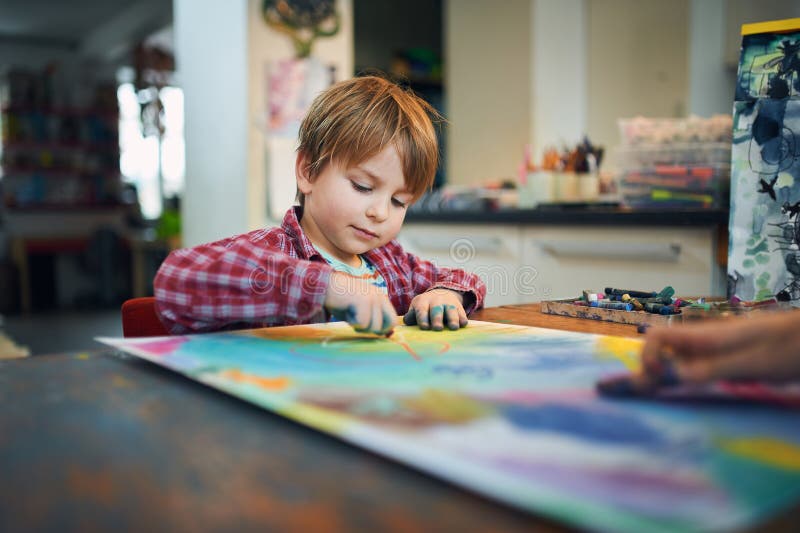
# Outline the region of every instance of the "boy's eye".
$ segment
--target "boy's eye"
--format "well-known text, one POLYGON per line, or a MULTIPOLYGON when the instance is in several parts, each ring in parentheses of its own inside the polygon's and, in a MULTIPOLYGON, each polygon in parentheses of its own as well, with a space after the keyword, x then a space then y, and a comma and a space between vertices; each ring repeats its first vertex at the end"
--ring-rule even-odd
POLYGON ((352 181, 351 182, 351 183, 354 189, 359 192, 370 192, 372 189, 370 187, 364 186, 356 182, 352 181))
POLYGON ((392 198, 392 202, 395 206, 403 208, 407 207, 407 203, 401 201, 395 198, 392 198))

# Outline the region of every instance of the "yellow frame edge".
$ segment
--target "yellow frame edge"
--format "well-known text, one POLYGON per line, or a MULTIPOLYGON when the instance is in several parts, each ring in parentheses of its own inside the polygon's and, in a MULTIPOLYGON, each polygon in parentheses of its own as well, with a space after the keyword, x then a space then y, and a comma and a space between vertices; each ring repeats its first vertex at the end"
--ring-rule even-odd
POLYGON ((741 35, 749 35, 763 33, 781 33, 796 30, 800 30, 800 18, 791 18, 782 20, 743 24, 741 28, 741 35))

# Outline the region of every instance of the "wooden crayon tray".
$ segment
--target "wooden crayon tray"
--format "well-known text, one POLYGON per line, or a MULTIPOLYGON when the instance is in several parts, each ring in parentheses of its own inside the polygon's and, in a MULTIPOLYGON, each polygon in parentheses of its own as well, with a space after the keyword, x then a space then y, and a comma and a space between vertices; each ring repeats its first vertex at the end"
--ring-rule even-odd
POLYGON ((573 305, 574 301, 579 298, 572 299, 541 301, 541 311, 544 313, 571 317, 636 325, 667 325, 682 321, 682 314, 668 315, 653 314, 645 311, 628 311, 573 305))

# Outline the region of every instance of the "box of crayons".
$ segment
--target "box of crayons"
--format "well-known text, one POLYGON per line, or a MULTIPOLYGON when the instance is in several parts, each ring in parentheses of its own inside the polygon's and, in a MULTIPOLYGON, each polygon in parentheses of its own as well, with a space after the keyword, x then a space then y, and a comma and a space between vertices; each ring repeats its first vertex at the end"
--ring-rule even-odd
POLYGON ((607 288, 601 293, 586 289, 581 296, 574 298, 541 302, 541 309, 543 313, 636 325, 664 325, 682 320, 682 310, 690 306, 704 306, 703 301, 675 298, 673 287, 666 287, 660 291, 647 291, 607 288))
POLYGON ((728 316, 773 311, 792 307, 773 297, 756 301, 744 301, 735 296, 729 300, 712 301, 704 299, 675 298, 673 287, 668 286, 658 292, 609 288, 605 288, 602 293, 585 289, 580 297, 540 302, 543 313, 636 325, 665 325, 677 322, 713 318, 723 318, 728 316))

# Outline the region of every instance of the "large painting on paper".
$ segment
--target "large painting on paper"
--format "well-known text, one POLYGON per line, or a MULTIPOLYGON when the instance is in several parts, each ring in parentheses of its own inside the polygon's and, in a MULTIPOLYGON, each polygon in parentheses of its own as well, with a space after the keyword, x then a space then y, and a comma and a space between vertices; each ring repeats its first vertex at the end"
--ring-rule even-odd
POLYGON ((238 332, 143 339, 103 339, 107 343, 274 412, 508 504, 593 530, 642 531, 719 530, 749 526, 800 500, 800 428, 798 410, 768 405, 678 401, 610 400, 597 396, 594 383, 602 376, 637 369, 640 340, 618 338, 472 321, 465 330, 435 332, 400 326, 390 339, 355 334, 346 323, 283 327, 238 332))

